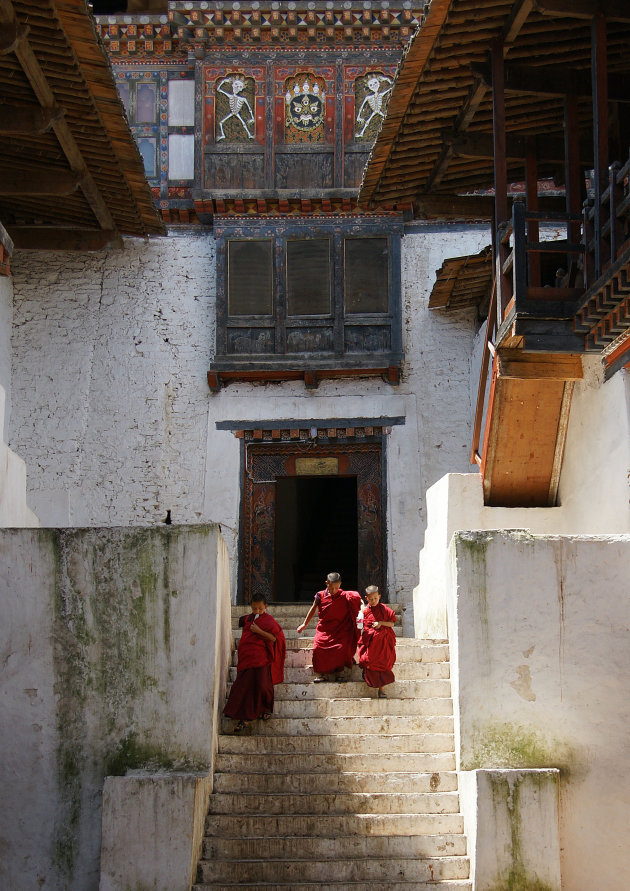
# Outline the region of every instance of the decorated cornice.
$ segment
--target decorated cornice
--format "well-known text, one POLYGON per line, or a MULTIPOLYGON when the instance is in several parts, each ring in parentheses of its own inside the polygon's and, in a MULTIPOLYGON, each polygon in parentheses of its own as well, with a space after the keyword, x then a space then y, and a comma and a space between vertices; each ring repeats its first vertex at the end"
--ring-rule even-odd
POLYGON ((379 2, 333 2, 326 0, 304 3, 288 2, 207 2, 170 3, 168 15, 157 16, 139 15, 97 16, 98 27, 106 47, 112 55, 134 56, 184 54, 202 55, 207 46, 225 45, 238 47, 264 45, 314 45, 323 49, 328 46, 395 45, 406 42, 422 20, 425 4, 424 0, 383 0, 379 2))

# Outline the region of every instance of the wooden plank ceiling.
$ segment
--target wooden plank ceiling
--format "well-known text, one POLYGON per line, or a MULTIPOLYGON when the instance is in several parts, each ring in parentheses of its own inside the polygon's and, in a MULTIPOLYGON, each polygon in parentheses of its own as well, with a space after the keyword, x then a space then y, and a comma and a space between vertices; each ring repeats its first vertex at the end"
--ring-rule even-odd
POLYGON ((0 221, 17 247, 51 249, 96 249, 117 240, 120 235, 144 236, 164 233, 144 171, 142 161, 126 121, 106 55, 100 43, 85 0, 0 0, 0 221))
POLYGON ((489 245, 476 255, 447 258, 436 272, 436 280, 430 296, 429 308, 451 311, 472 306, 480 306, 489 300, 492 284, 493 274, 492 251, 489 245))
MULTIPOLYGON (((488 58, 492 43, 501 36, 505 39, 507 160, 508 182, 523 180, 527 137, 537 138, 540 179, 561 175, 564 156, 563 106, 567 89, 577 90, 580 130, 586 141, 580 144, 581 162, 592 167, 592 148, 587 135, 592 132, 592 105, 590 80, 592 15, 600 8, 608 17, 609 100, 627 99, 630 70, 630 5, 624 0, 438 0, 431 0, 424 22, 411 40, 401 64, 384 122, 368 163, 360 192, 359 204, 370 207, 415 203, 430 210, 433 202, 439 207, 449 206, 451 218, 461 206, 460 218, 478 218, 473 198, 457 202, 457 196, 468 196, 493 186, 492 99, 488 58)), ((621 135, 628 137, 620 114, 621 135)))

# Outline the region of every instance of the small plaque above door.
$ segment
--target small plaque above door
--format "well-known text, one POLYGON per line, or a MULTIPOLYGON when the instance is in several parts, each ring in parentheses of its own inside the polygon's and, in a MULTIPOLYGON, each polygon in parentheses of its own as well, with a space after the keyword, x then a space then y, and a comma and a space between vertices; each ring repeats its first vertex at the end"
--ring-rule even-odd
POLYGON ((321 475, 326 476, 337 475, 339 471, 339 461, 337 457, 299 457, 295 459, 295 472, 297 476, 306 476, 321 475))

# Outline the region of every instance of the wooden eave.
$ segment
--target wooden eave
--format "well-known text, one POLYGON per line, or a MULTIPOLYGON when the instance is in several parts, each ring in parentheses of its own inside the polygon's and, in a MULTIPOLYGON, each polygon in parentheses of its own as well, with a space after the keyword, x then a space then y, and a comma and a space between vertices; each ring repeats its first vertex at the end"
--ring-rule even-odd
POLYGON ((436 280, 429 299, 429 308, 450 311, 481 305, 489 299, 492 286, 493 268, 491 247, 486 247, 476 255, 470 255, 446 259, 436 274, 436 280))
POLYGON ((131 135, 109 64, 84 0, 0 0, 0 218, 17 247, 94 249, 116 241, 122 235, 143 236, 166 233, 158 215, 135 141, 131 135), (9 40, 12 33, 19 35, 16 41, 9 40))
MULTIPOLYGON (((492 91, 484 78, 493 41, 513 34, 513 40, 505 42, 506 80, 506 129, 508 135, 563 138, 564 96, 549 74, 555 72, 559 83, 574 81, 581 85, 577 111, 584 136, 591 131, 591 97, 584 91, 584 79, 591 67, 591 23, 588 17, 578 17, 579 12, 598 9, 598 3, 548 3, 541 0, 432 0, 423 23, 409 44, 398 73, 384 121, 367 166, 359 196, 360 205, 370 207, 422 200, 424 196, 464 194, 492 186, 494 174, 492 157, 472 157, 458 151, 457 141, 465 136, 492 137, 492 91), (523 92, 518 78, 518 67, 539 68, 545 76, 532 93, 523 92), (510 82, 510 66, 514 66, 514 76, 510 82), (521 10, 521 19, 511 27, 521 10)), ((608 76, 626 78, 630 72, 630 9, 623 13, 623 3, 608 4, 608 76)), ((556 159, 539 158, 539 177, 553 177, 561 166, 556 159)), ((508 182, 523 178, 523 160, 507 157, 508 182)))

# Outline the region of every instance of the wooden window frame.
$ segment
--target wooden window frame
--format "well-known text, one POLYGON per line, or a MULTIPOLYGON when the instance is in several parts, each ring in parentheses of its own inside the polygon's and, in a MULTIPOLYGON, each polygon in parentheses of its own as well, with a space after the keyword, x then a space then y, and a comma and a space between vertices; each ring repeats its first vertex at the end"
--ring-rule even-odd
POLYGON ((402 359, 400 254, 401 250, 402 220, 320 221, 312 219, 292 220, 290 224, 265 221, 253 221, 245 227, 241 220, 232 219, 216 225, 217 311, 216 350, 209 377, 210 385, 214 389, 231 379, 292 379, 310 372, 318 377, 386 374, 389 382, 397 382, 402 359), (273 244, 273 290, 271 315, 230 315, 228 309, 228 253, 231 240, 270 239, 273 244), (289 315, 286 282, 288 241, 329 238, 331 263, 330 270, 331 302, 330 313, 306 315, 289 315), (386 312, 346 312, 344 301, 344 247, 346 239, 367 238, 386 238, 388 247, 388 307, 386 312))

